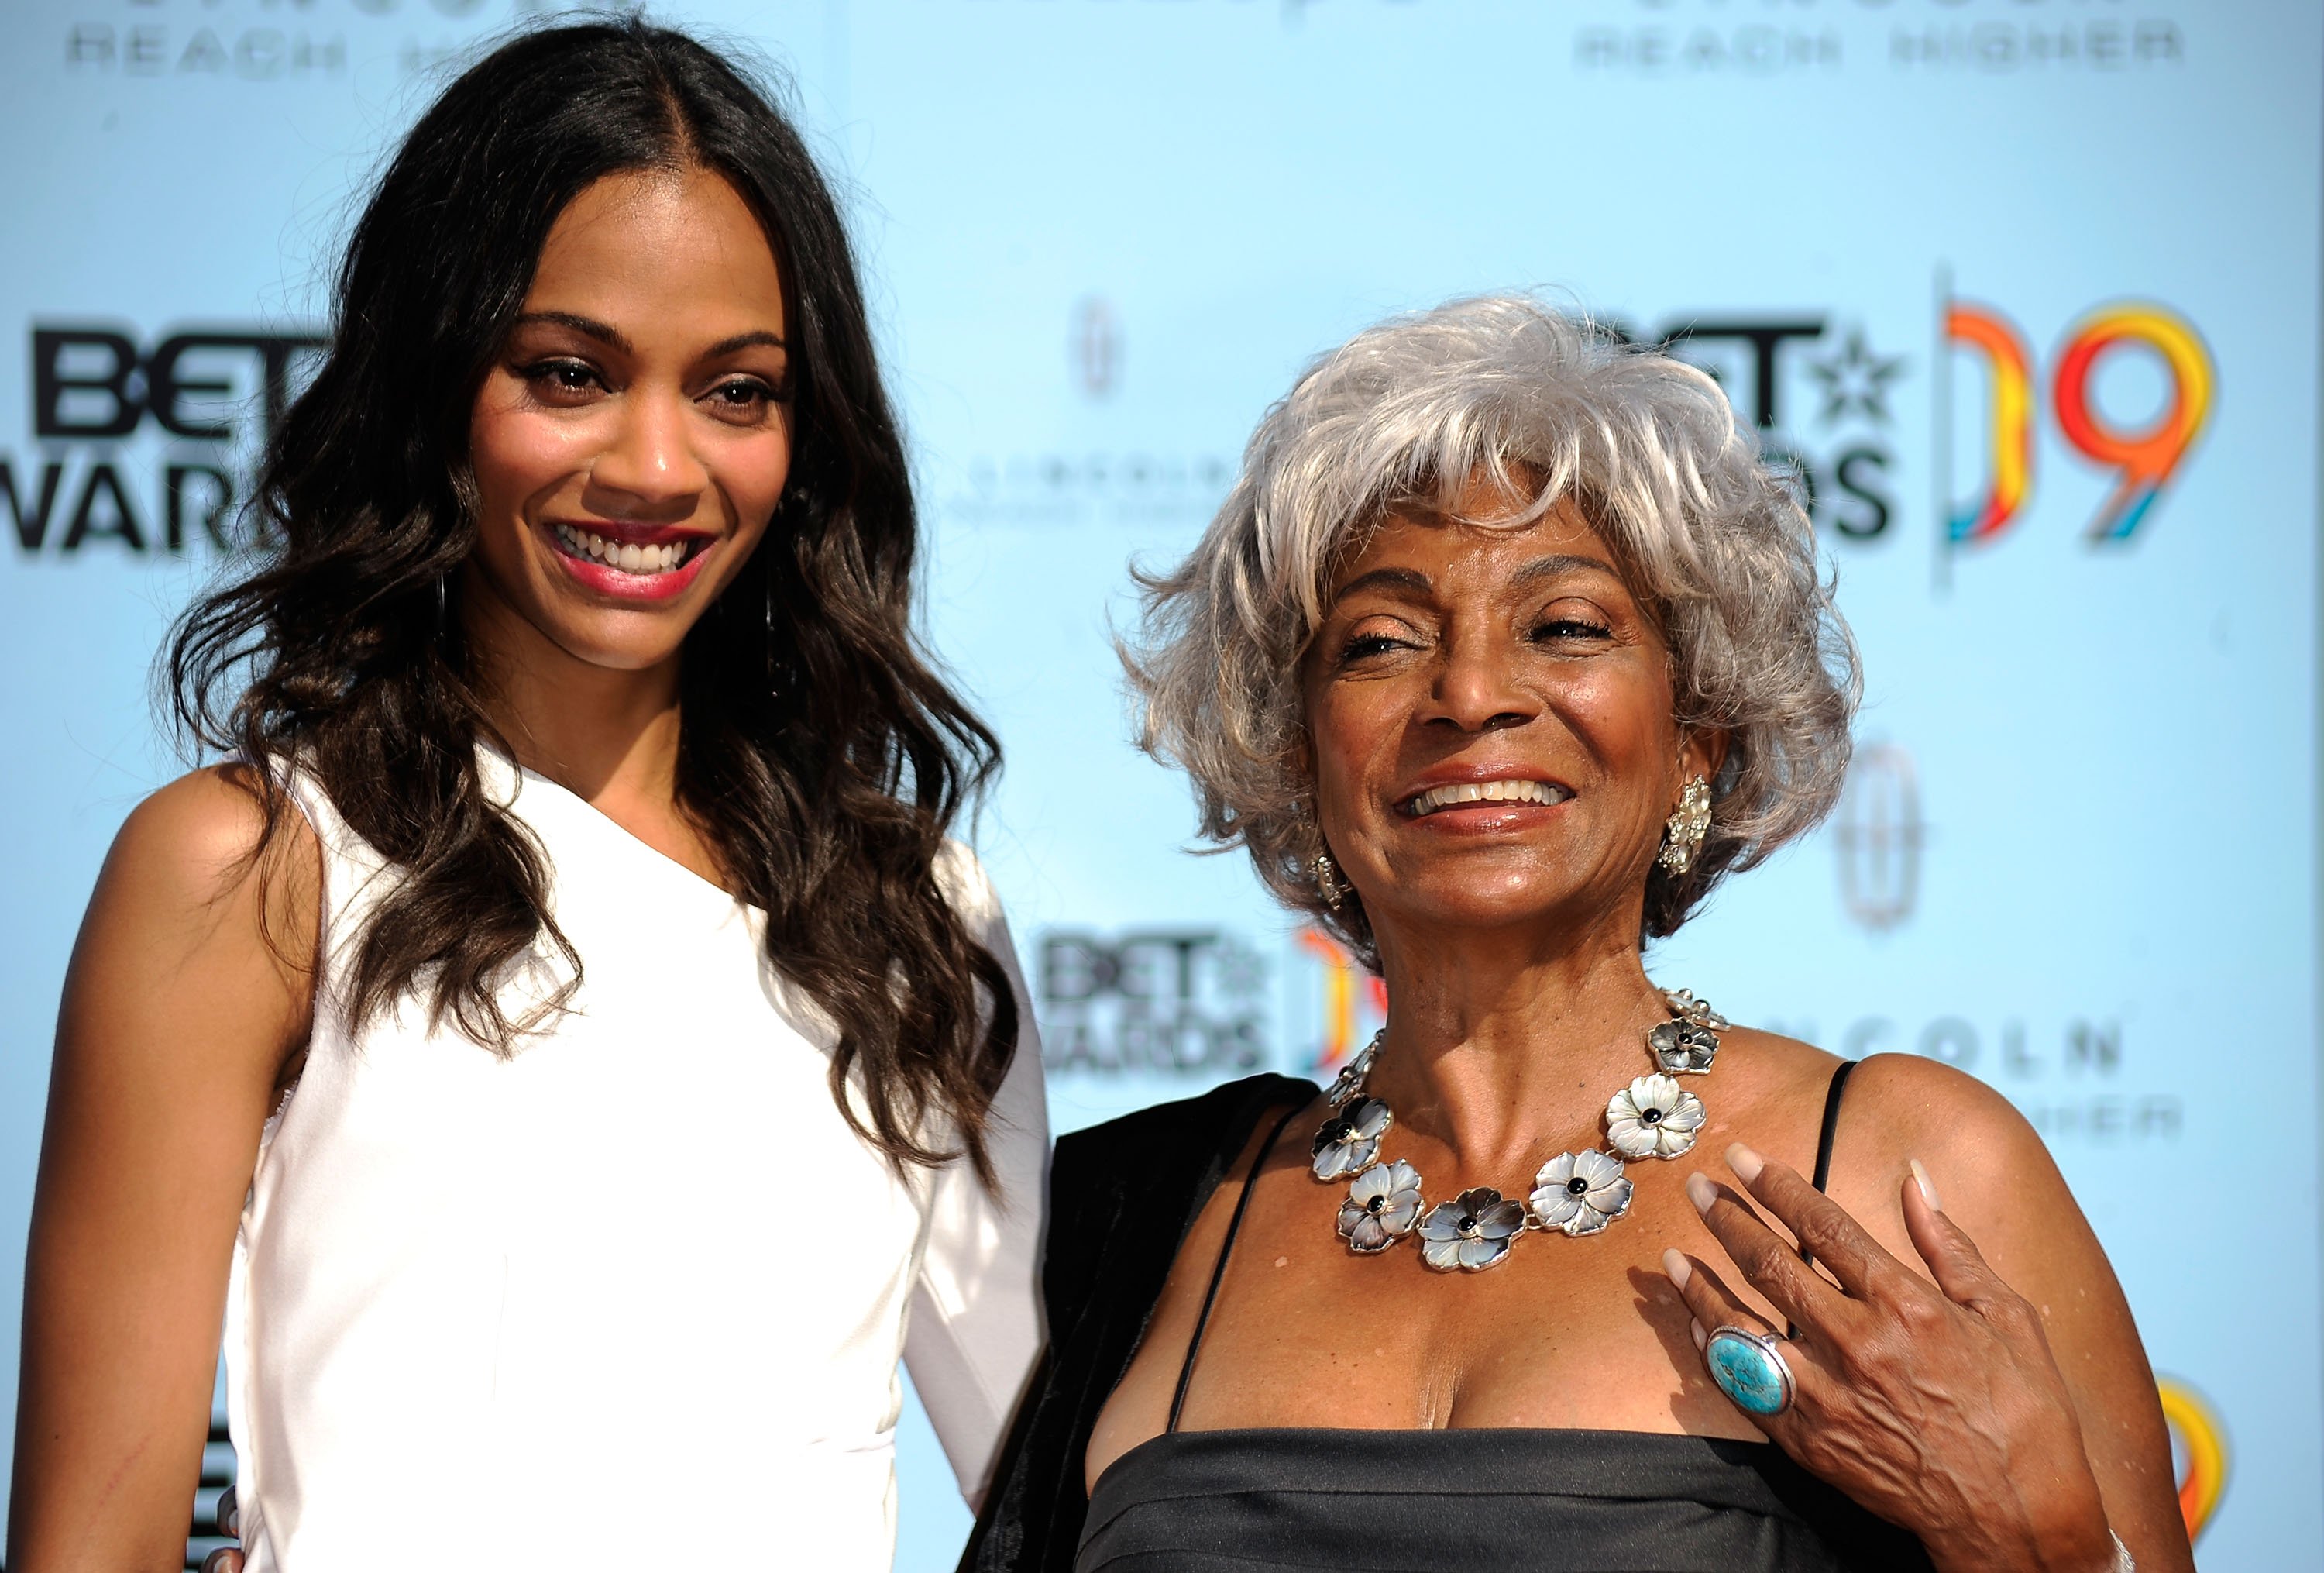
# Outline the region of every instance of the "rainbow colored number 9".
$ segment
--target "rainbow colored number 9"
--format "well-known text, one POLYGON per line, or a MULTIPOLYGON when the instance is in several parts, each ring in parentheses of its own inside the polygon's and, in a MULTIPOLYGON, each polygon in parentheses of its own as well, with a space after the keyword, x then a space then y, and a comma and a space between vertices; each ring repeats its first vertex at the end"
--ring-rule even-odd
POLYGON ((2190 323, 2164 308, 2149 302, 2125 302, 2100 308, 2079 322, 2067 337, 2053 376, 2052 406, 2065 440, 2080 454, 2120 471, 2119 483, 2092 521, 2087 534, 2092 541, 2128 539, 2201 433, 2209 417, 2215 382, 2213 369, 2200 338, 2190 323), (2167 408, 2151 429, 2127 433, 2109 427, 2091 403, 2089 384, 2092 372, 2104 355, 2122 346, 2143 346, 2156 354, 2171 373, 2172 390, 2167 408))

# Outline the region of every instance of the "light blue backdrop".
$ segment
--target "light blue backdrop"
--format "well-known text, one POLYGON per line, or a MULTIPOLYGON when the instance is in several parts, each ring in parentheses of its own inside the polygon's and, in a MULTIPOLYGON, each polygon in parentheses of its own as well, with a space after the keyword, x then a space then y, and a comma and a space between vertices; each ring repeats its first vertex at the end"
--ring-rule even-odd
MULTIPOLYGON (((1126 560, 1182 551, 1220 496, 1247 430, 1306 358, 1380 314, 1488 287, 1547 285, 1648 337, 1677 331, 1807 470, 1869 676, 1859 776, 1837 826, 1731 887, 1653 963, 1737 1015, 1847 1050, 1937 1053, 1994 1082, 2042 1126, 2113 1255, 2173 1398, 2194 1497, 2220 1445, 2227 1477, 2199 1547, 2206 1570, 2324 1567, 2316 1059, 2319 238, 2324 26, 2312 5, 2251 0, 710 0, 668 13, 751 42, 794 74, 800 114, 846 183, 933 529, 932 635, 1001 732, 1010 768, 978 837, 1045 995, 1056 1120, 1065 1128, 1257 1065, 1305 1069, 1373 1009, 1259 897, 1241 862, 1181 856, 1191 817, 1182 784, 1129 749, 1107 627, 1125 617, 1126 560), (2173 378, 2151 347, 2101 350, 2083 385, 2102 427, 2135 434, 2202 379, 2211 397, 2195 441, 2126 540, 2086 541, 2111 475, 2070 443, 2052 382, 2088 313, 2128 301, 2190 325, 2208 374, 2173 378), (1997 378, 1982 351, 1943 347, 1950 301, 2005 316, 2030 362, 2031 489, 1997 537, 1955 549, 1944 518, 1987 491, 1997 378)), ((200 541, 207 466, 233 472, 248 447, 141 427, 117 440, 36 431, 33 328, 104 326, 149 349, 176 331, 302 328, 361 181, 459 53, 515 19, 506 0, 18 0, 0 24, 0 652, 9 674, 0 813, 14 828, 0 941, 0 1263, 20 1261, 55 1000, 78 910, 115 826, 175 765, 155 744, 144 684, 159 630, 215 560, 200 541), (167 549, 171 467, 187 550, 167 549)), ((917 1418, 901 1438, 906 1573, 948 1567, 967 1521, 917 1418)), ((189 414, 253 394, 254 356, 228 347, 188 353, 189 414)), ((107 351, 61 351, 65 376, 101 374, 107 351)), ((82 393, 59 409, 84 424, 107 400, 82 393)), ((16 1296, 0 1292, 0 1347, 12 1347, 16 1296)))

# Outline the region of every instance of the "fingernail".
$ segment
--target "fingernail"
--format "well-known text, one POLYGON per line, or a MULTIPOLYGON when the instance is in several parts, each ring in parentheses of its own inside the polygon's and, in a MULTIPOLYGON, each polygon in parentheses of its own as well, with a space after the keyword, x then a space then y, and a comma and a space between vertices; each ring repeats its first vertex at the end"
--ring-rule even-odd
POLYGON ((1708 1335, 1699 1320, 1691 1319, 1690 1329, 1694 1344, 1700 1352, 1706 1347, 1708 1335))
POLYGON ((1747 1186, 1754 1182, 1764 1167, 1764 1160, 1752 1149, 1739 1143, 1729 1145, 1726 1152, 1726 1160, 1729 1167, 1747 1186))
POLYGON ((1708 1178, 1698 1172, 1688 1175, 1685 1184, 1685 1189, 1690 1200, 1699 1212, 1707 1214, 1718 1197, 1716 1188, 1708 1178))
POLYGON ((1674 1248, 1666 1248, 1662 1256, 1664 1270, 1677 1289, 1683 1291, 1692 1277, 1692 1267, 1684 1254, 1674 1248))
POLYGON ((1932 1180, 1921 1161, 1916 1157, 1910 1161, 1910 1169, 1925 1203, 1933 1211, 1942 1212, 1942 1207, 1932 1180))

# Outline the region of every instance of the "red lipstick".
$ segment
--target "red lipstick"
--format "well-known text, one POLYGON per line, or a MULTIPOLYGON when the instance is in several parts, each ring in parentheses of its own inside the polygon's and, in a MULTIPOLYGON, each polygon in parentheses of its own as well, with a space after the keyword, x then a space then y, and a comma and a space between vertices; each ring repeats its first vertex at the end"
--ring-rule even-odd
POLYGON ((558 560, 568 575, 583 586, 604 596, 632 602, 663 602, 682 594, 697 576, 718 541, 709 532, 670 526, 618 524, 591 521, 554 521, 544 530, 558 560))

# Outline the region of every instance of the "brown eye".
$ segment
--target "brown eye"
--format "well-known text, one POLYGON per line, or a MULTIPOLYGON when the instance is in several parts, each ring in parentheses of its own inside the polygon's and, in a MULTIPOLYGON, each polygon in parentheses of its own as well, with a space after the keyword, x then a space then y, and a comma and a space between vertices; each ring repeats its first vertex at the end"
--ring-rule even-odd
POLYGON ((562 358, 543 361, 518 368, 517 375, 530 385, 536 393, 561 403, 570 402, 576 395, 585 394, 594 388, 603 388, 603 383, 595 370, 582 361, 562 358))
POLYGON ((1578 618, 1562 617, 1548 620, 1536 626, 1532 636, 1537 641, 1602 639, 1609 636, 1610 630, 1602 625, 1578 618))
POLYGON ((759 420, 778 399, 775 391, 765 384, 755 379, 741 378, 721 383, 704 396, 704 401, 719 418, 733 421, 748 422, 759 420))

